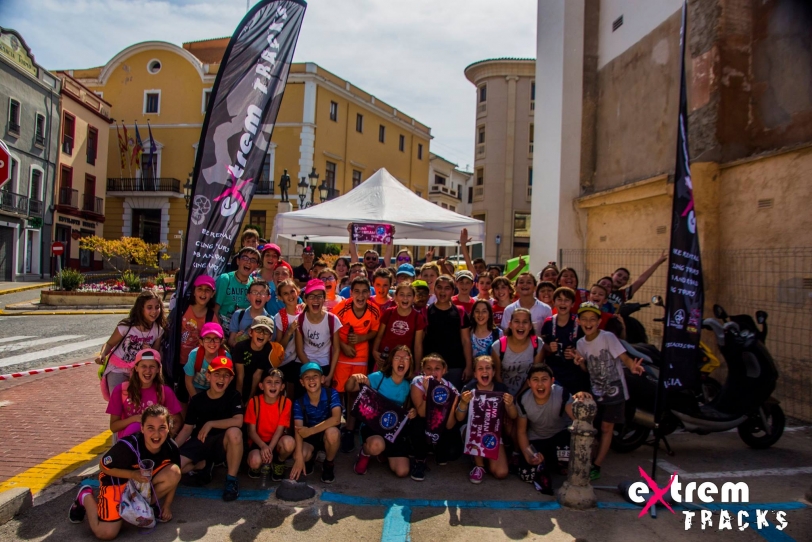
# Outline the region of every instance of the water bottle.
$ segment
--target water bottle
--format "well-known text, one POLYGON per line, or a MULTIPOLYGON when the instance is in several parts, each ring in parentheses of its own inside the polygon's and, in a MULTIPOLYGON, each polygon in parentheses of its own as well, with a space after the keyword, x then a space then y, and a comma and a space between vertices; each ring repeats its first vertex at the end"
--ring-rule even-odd
POLYGON ((390 348, 388 347, 386 347, 381 355, 382 360, 385 361, 388 359, 389 355, 390 348))
POLYGON ((271 464, 263 464, 260 471, 261 475, 260 484, 261 482, 261 488, 266 489, 268 486, 268 482, 271 470, 271 464))

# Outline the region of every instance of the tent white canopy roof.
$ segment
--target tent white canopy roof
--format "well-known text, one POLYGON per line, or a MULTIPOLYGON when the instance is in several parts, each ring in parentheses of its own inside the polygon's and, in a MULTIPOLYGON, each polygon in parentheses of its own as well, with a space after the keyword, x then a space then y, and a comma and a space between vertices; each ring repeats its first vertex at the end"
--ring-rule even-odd
POLYGON ((467 228, 472 243, 484 242, 485 229, 483 221, 464 216, 429 202, 416 195, 382 167, 357 187, 340 197, 311 207, 276 215, 273 235, 303 241, 306 236, 310 242, 346 243, 348 239, 347 224, 352 223, 385 223, 395 225, 395 245, 450 246, 457 244, 462 229, 467 228))

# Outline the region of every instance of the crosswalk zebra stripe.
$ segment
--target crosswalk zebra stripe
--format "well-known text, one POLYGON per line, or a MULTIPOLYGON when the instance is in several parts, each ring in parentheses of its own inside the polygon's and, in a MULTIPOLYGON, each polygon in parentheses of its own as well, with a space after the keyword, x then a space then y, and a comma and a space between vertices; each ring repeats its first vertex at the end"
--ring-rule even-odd
POLYGON ((0 338, 0 343, 4 343, 13 342, 17 341, 31 338, 35 338, 35 336, 12 336, 14 337, 0 338))
POLYGON ((86 336, 82 335, 65 335, 61 336, 50 337, 29 341, 25 341, 12 344, 0 345, 0 353, 25 349, 31 347, 81 338, 86 336))
POLYGON ((0 359, 0 367, 5 367, 17 364, 25 363, 60 355, 95 346, 99 346, 107 341, 109 337, 108 336, 97 338, 55 347, 40 351, 32 352, 18 355, 0 359))

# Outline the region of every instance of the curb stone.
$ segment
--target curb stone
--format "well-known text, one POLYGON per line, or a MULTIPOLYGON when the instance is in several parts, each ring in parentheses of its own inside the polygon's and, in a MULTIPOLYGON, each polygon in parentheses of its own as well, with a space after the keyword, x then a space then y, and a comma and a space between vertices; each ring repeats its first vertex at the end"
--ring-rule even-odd
POLYGON ((19 487, 0 492, 0 525, 5 524, 19 514, 33 506, 33 500, 31 492, 29 488, 19 487))

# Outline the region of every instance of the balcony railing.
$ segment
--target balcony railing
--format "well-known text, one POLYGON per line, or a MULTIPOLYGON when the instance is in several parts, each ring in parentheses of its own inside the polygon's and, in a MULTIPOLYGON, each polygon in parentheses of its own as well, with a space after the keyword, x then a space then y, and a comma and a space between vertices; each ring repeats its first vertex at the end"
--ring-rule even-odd
POLYGON ((481 143, 476 145, 477 156, 481 156, 485 154, 485 143, 481 143))
POLYGON ((441 185, 432 185, 430 188, 430 193, 439 193, 444 194, 456 199, 460 199, 460 196, 457 191, 448 187, 441 185))
POLYGON ((107 192, 173 192, 178 194, 182 194, 181 181, 174 178, 107 178, 107 192))
POLYGON ((257 195, 274 195, 274 181, 261 181, 257 183, 257 189, 255 193, 257 195))
POLYGON ((29 199, 29 213, 28 211, 29 216, 43 217, 44 206, 42 201, 31 199, 29 199))
POLYGON ((29 197, 3 190, 0 190, 0 210, 22 215, 27 215, 29 210, 29 197))
POLYGON ((334 188, 328 187, 327 197, 327 201, 332 200, 337 198, 341 195, 340 190, 334 188))
POLYGON ((45 144, 45 139, 44 135, 40 134, 36 134, 35 137, 35 144, 39 146, 44 146, 45 144))
POLYGON ((477 105, 477 114, 482 114, 486 113, 487 108, 487 104, 485 103, 481 103, 477 105))
POLYGON ((16 122, 10 120, 8 123, 8 132, 18 135, 20 134, 20 124, 16 122))
POLYGON ((83 204, 82 211, 93 213, 99 215, 103 215, 103 199, 94 195, 94 194, 83 194, 83 204))
POLYGON ((58 193, 58 205, 78 209, 78 190, 67 187, 60 187, 58 193))

